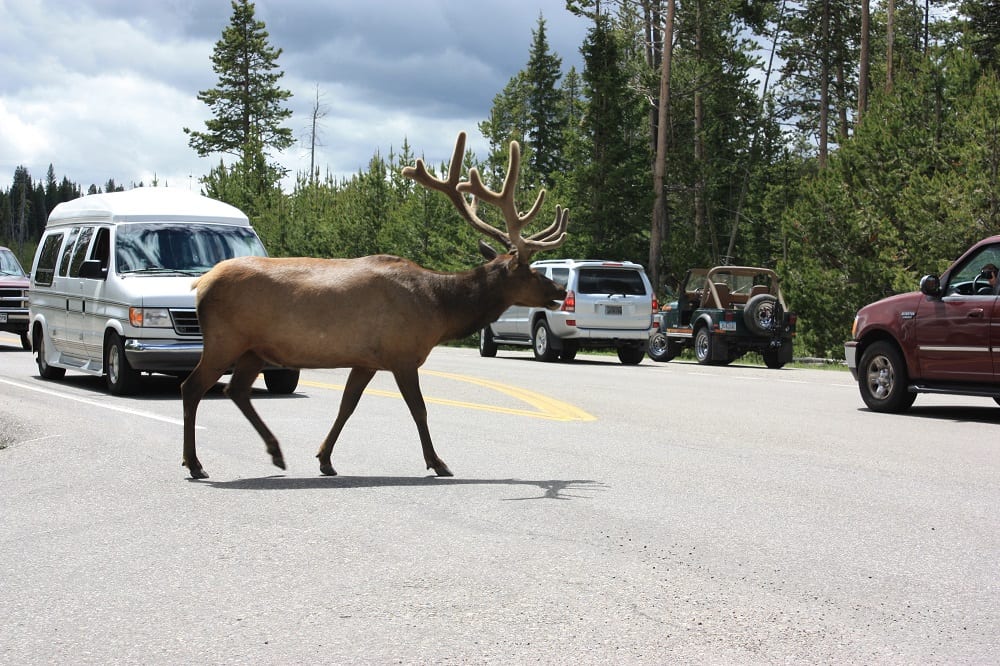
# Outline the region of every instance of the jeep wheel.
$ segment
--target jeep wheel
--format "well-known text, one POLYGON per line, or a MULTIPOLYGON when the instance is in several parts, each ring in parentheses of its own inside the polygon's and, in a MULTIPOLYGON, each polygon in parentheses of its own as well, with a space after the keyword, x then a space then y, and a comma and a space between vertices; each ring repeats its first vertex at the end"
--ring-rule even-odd
POLYGON ((679 346, 669 341, 666 335, 661 332, 657 332, 649 338, 647 349, 648 354, 651 359, 657 362, 668 362, 677 356, 679 352, 679 346))
POLYGON ((480 331, 479 340, 479 353, 481 357, 495 357, 497 354, 498 348, 494 340, 491 327, 487 326, 480 331))
POLYGON ((771 369, 780 369, 786 364, 779 360, 779 349, 769 349, 761 352, 761 355, 766 366, 771 369))
POLYGON ((135 394, 138 390, 141 378, 141 374, 130 366, 124 351, 124 343, 121 337, 116 333, 110 332, 105 341, 105 377, 107 386, 112 395, 125 396, 135 394))
POLYGON ((48 364, 45 358, 46 352, 44 345, 43 338, 44 334, 37 327, 34 334, 35 338, 34 348, 36 352, 36 364, 41 378, 48 380, 57 380, 63 378, 66 372, 64 368, 53 367, 48 364))
POLYGON ((551 343, 554 336, 552 334, 545 319, 540 319, 535 326, 533 334, 533 350, 535 359, 544 362, 551 362, 557 360, 558 356, 558 351, 553 348, 551 343))
POLYGON ((704 365, 711 364, 713 341, 712 336, 707 326, 701 326, 695 334, 694 349, 697 362, 704 365))
POLYGON ((768 335, 780 325, 781 315, 781 309, 775 296, 768 294, 759 294, 748 301, 743 312, 744 322, 754 335, 768 335))
POLYGON ((907 410, 915 400, 916 394, 908 391, 908 377, 905 363, 899 351, 890 342, 880 341, 872 344, 864 352, 858 369, 860 390, 863 401, 871 410, 879 412, 899 413, 907 410))
POLYGON ((637 365, 641 362, 645 355, 645 348, 641 345, 627 345, 618 347, 617 352, 620 362, 625 365, 637 365))

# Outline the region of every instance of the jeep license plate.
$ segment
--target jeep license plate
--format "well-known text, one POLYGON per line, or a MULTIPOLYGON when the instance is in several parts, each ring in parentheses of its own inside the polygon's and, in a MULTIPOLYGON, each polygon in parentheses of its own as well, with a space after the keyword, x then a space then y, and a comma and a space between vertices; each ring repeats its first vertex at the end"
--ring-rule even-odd
POLYGON ((604 305, 604 311, 605 315, 622 315, 623 311, 621 305, 604 305))
POLYGON ((736 321, 720 321, 719 326, 720 330, 729 331, 736 331, 736 321))

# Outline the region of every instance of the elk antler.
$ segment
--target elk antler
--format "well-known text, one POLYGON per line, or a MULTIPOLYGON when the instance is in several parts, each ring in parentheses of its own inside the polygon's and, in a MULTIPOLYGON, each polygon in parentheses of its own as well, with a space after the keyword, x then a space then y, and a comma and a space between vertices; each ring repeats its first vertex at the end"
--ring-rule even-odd
POLYGON ((434 178, 427 170, 422 159, 418 159, 414 167, 405 167, 401 173, 427 188, 439 191, 448 196, 464 219, 473 227, 490 238, 500 243, 517 256, 520 263, 527 264, 535 253, 560 246, 565 241, 569 210, 557 205, 555 220, 549 227, 524 239, 521 230, 530 223, 540 210, 545 196, 545 190, 540 191, 531 209, 523 214, 518 212, 515 200, 520 158, 520 148, 516 141, 511 141, 508 169, 501 192, 495 192, 484 186, 476 168, 470 168, 468 181, 460 181, 460 173, 467 135, 462 131, 458 136, 446 180, 434 178), (497 207, 502 211, 507 229, 506 233, 479 218, 477 212, 479 199, 497 207), (473 198, 470 204, 465 194, 471 194, 473 198))

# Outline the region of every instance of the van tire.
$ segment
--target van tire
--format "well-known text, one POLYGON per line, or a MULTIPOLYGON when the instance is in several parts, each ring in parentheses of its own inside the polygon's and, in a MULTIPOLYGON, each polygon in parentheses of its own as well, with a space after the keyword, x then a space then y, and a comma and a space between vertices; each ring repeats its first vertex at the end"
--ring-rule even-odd
POLYGON ((132 395, 137 392, 141 381, 141 374, 130 366, 124 351, 124 341, 116 332, 111 332, 106 336, 105 345, 105 377, 107 386, 111 394, 122 396, 132 395))
POLYGON ((36 364, 41 378, 48 380, 58 380, 64 378, 66 371, 64 368, 59 368, 51 366, 45 361, 45 351, 43 339, 44 335, 41 330, 36 328, 35 334, 34 347, 36 351, 36 364))
POLYGON ((265 370, 263 373, 265 384, 270 394, 291 394, 296 390, 300 375, 300 371, 291 369, 277 369, 275 370, 265 370))

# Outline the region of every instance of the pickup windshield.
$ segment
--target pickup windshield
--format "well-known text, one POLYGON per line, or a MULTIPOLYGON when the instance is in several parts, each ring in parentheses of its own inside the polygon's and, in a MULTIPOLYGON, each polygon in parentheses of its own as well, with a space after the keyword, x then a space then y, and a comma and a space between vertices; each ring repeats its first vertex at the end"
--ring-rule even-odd
POLYGON ((117 273, 155 274, 176 273, 183 275, 201 275, 217 263, 226 259, 242 256, 266 256, 263 246, 252 230, 246 227, 226 225, 179 223, 163 223, 124 224, 118 229, 115 252, 117 273))

